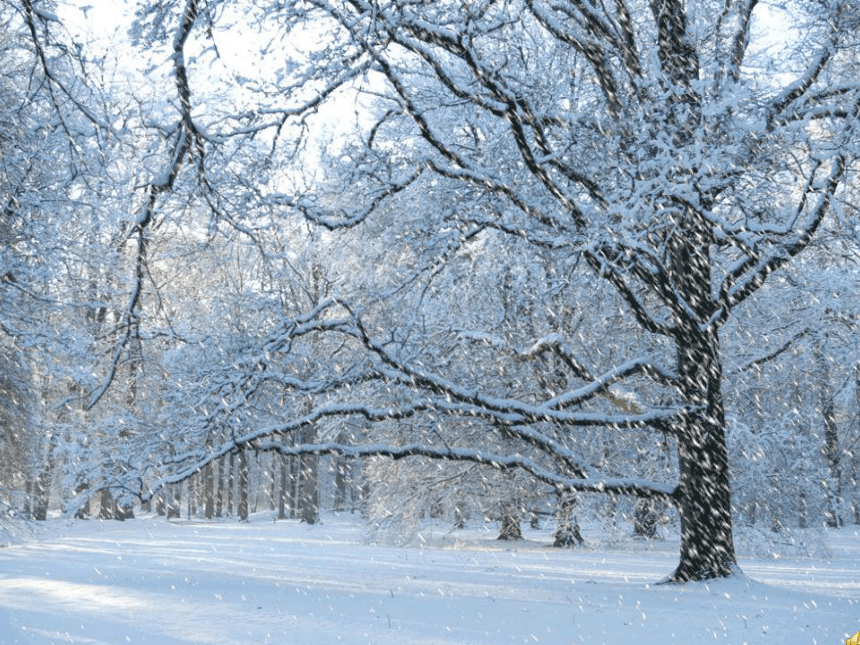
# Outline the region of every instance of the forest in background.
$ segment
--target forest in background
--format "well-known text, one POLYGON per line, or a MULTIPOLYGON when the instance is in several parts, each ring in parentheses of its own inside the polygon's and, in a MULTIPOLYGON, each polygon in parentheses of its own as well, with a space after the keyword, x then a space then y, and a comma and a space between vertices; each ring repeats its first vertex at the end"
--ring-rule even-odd
POLYGON ((600 517, 652 537, 661 521, 673 521, 682 533, 678 581, 726 575, 735 569, 732 526, 780 529, 860 523, 860 221, 858 217, 860 10, 847 0, 773 4, 750 0, 378 1, 153 0, 119 3, 109 30, 98 14, 107 8, 48 0, 1 1, 0 187, 0 443, 0 500, 9 518, 44 519, 51 508, 82 517, 129 518, 138 503, 165 515, 240 516, 264 508, 315 523, 321 509, 355 510, 401 534, 426 516, 461 524, 484 516, 501 521, 507 537, 532 518, 556 516, 560 546, 578 542, 577 517, 600 517), (782 16, 780 38, 768 23, 782 16))

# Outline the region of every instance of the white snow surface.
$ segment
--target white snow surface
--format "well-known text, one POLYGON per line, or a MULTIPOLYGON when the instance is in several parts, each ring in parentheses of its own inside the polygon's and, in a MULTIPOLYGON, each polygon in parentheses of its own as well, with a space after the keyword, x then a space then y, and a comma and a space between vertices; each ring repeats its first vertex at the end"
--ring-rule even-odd
POLYGON ((100 645, 131 643, 244 645, 249 644, 493 644, 708 643, 839 644, 860 629, 860 533, 853 527, 826 533, 827 553, 819 557, 741 558, 742 575, 723 581, 676 586, 655 584, 671 572, 677 560, 677 541, 627 542, 569 550, 550 549, 550 531, 526 531, 526 540, 513 544, 497 542, 493 526, 433 534, 407 547, 370 545, 358 516, 330 515, 314 526, 256 516, 251 523, 167 521, 149 516, 126 522, 50 520, 23 543, 0 549, 0 641, 3 645, 65 643, 100 645))

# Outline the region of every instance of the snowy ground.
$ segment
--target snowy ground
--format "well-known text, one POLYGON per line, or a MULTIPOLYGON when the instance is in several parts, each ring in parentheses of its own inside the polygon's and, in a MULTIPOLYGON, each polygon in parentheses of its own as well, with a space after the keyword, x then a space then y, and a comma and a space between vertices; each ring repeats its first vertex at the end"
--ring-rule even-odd
POLYGON ((746 577, 709 584, 654 586, 674 568, 677 544, 670 540, 649 544, 631 542, 612 548, 561 551, 545 547, 549 533, 531 533, 526 541, 512 546, 494 541, 492 532, 478 530, 432 538, 422 547, 369 546, 363 529, 350 517, 329 517, 313 528, 291 522, 213 523, 168 523, 160 519, 140 519, 126 523, 53 521, 21 545, 0 549, 0 644, 73 643, 95 645, 132 643, 173 644, 372 644, 634 643, 841 644, 860 627, 860 535, 852 528, 828 534, 826 557, 741 560, 746 577))

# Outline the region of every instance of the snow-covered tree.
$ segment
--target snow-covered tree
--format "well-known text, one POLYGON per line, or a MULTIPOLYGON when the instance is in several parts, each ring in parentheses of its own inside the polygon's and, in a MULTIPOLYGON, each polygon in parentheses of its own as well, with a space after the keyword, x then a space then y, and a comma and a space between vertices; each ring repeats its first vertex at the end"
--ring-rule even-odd
MULTIPOLYGON (((426 235, 384 236, 379 242, 412 258, 416 271, 385 288, 386 266, 373 294, 332 290, 299 315, 282 315, 226 373, 232 384, 221 413, 239 414, 270 371, 296 402, 313 393, 313 407, 286 406, 277 419, 251 421, 220 445, 185 452, 165 481, 178 479, 238 447, 292 454, 325 453, 401 458, 420 456, 520 469, 558 490, 618 493, 673 503, 681 514, 681 555, 673 581, 725 576, 735 570, 723 388, 724 347, 736 347, 726 333, 743 334, 741 311, 772 274, 785 268, 812 242, 831 212, 857 154, 858 87, 842 63, 856 22, 849 3, 833 0, 796 7, 797 17, 776 42, 764 23, 766 6, 748 1, 619 0, 600 6, 587 2, 378 2, 313 0, 227 8, 191 1, 142 5, 138 30, 150 45, 169 43, 177 98, 164 121, 165 164, 149 183, 133 229, 142 249, 166 194, 191 189, 214 214, 254 233, 296 213, 354 246, 375 214, 410 208, 403 221, 418 221, 426 235), (624 321, 604 338, 567 337, 572 325, 547 313, 540 325, 497 343, 477 328, 460 335, 483 345, 438 343, 458 292, 385 310, 403 291, 432 290, 451 257, 473 244, 484 254, 492 236, 510 236, 562 276, 578 273, 569 293, 573 308, 582 294, 606 289, 624 321), (375 98, 356 121, 362 136, 338 147, 339 198, 331 199, 332 184, 317 193, 290 168, 316 141, 302 138, 314 112, 363 91, 375 98), (603 471, 570 439, 584 427, 615 434, 653 430, 655 444, 670 439, 677 457, 678 481, 661 482, 603 471), (440 441, 339 443, 325 440, 294 445, 279 438, 331 418, 362 419, 365 425, 417 418, 434 427, 440 441), (254 14, 271 28, 259 50, 288 62, 257 74, 208 76, 220 36, 254 14), (563 390, 548 392, 515 378, 515 362, 549 355, 566 371, 563 390), (450 419, 482 428, 466 445, 455 445, 443 432, 450 419), (621 329, 634 326, 647 343, 625 343, 621 329)), ((547 290, 533 281, 514 291, 515 301, 547 290)), ((139 291, 133 289, 124 328, 131 329, 139 291)))
POLYGON ((753 0, 617 0, 599 5, 582 0, 439 1, 316 0, 234 3, 163 0, 138 2, 132 32, 140 58, 153 62, 144 75, 131 68, 126 100, 112 82, 108 97, 128 115, 124 122, 101 117, 87 59, 61 38, 50 4, 25 0, 20 13, 58 125, 71 145, 69 168, 81 169, 78 191, 93 200, 111 250, 110 327, 101 337, 95 377, 82 380, 82 408, 95 411, 120 400, 147 330, 161 329, 177 378, 163 416, 176 421, 175 433, 142 435, 123 449, 148 463, 113 472, 113 485, 149 497, 153 490, 187 479, 226 456, 253 450, 286 455, 440 459, 523 473, 558 493, 603 492, 674 505, 681 518, 680 563, 670 579, 678 582, 730 575, 736 568, 732 530, 724 366, 748 341, 769 276, 787 273, 832 219, 846 218, 844 186, 856 166, 860 93, 851 59, 859 19, 851 2, 837 0, 791 5, 793 16, 778 37, 767 27, 768 7, 753 0), (229 329, 196 335, 194 350, 164 325, 164 297, 183 297, 156 289, 158 236, 179 230, 246 245, 265 269, 231 299, 206 298, 206 311, 237 311, 229 329), (311 227, 316 264, 303 264, 302 225, 311 227), (391 437, 407 421, 414 432, 406 442, 391 437), (605 459, 609 445, 622 446, 620 461, 605 459), (669 453, 677 464, 653 466, 669 453))

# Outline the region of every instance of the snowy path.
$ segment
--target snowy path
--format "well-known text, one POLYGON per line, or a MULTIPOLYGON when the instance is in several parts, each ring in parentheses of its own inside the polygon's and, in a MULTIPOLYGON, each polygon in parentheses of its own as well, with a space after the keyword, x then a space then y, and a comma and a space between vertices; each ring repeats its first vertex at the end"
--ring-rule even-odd
POLYGON ((210 524, 169 524, 163 521, 55 523, 40 540, 0 550, 0 644, 74 643, 96 645, 131 643, 175 644, 208 643, 223 645, 371 643, 375 644, 632 643, 709 643, 838 644, 860 628, 860 541, 851 530, 833 535, 830 559, 745 560, 741 566, 754 583, 742 579, 681 587, 654 586, 676 563, 671 542, 637 553, 551 550, 527 543, 510 549, 493 541, 474 539, 456 548, 400 548, 363 545, 359 528, 333 517, 315 528, 292 523, 210 524))

